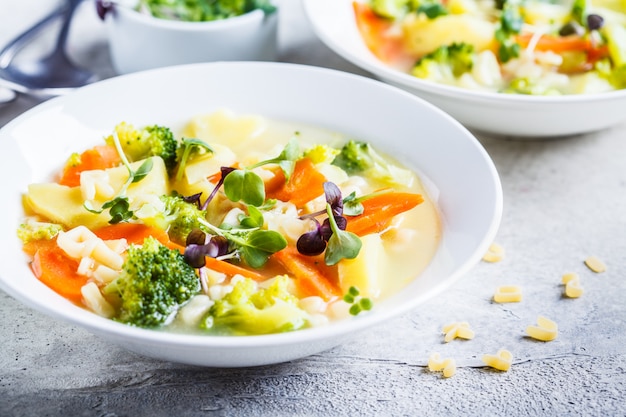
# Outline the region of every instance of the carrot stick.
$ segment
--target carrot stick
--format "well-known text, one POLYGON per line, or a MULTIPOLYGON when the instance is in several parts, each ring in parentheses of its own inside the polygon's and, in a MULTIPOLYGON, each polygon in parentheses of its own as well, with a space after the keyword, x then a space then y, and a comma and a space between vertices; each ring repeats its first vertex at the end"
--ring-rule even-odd
POLYGON ((170 241, 169 237, 166 231, 159 228, 137 223, 119 223, 105 226, 94 231, 95 234, 100 238, 104 240, 115 240, 125 238, 129 244, 134 244, 141 245, 147 237, 151 236, 158 240, 161 243, 171 249, 178 249, 182 252, 185 251, 183 247, 175 243, 170 241))
POLYGON ((319 296, 328 301, 336 296, 340 296, 341 292, 337 286, 329 276, 331 267, 327 267, 320 258, 314 257, 310 257, 299 254, 295 248, 288 247, 272 255, 295 279, 296 284, 303 296, 319 296))
POLYGON ((372 233, 377 233, 389 226, 393 217, 411 209, 423 202, 423 198, 420 194, 391 192, 376 195, 362 202, 364 209, 362 215, 351 217, 347 217, 348 220, 346 230, 361 236, 372 233))
POLYGON ((401 58, 406 54, 403 50, 403 46, 402 39, 397 36, 390 36, 389 31, 392 25, 392 22, 377 15, 367 4, 354 1, 353 4, 357 27, 365 44, 374 55, 383 62, 390 63, 401 58))
POLYGON ((77 274, 78 262, 66 255, 64 251, 56 245, 56 241, 51 239, 52 244, 42 244, 34 255, 31 267, 36 277, 47 286, 60 295, 76 303, 80 303, 82 299, 81 289, 88 281, 88 277, 77 274))
MULTIPOLYGON (((571 51, 581 51, 590 53, 595 56, 608 56, 608 48, 604 46, 597 47, 591 40, 577 36, 570 36, 560 37, 548 35, 542 35, 538 40, 535 47, 535 50, 540 51, 551 51, 557 53, 561 53, 571 51)), ((525 33, 516 36, 516 42, 518 43, 524 48, 528 47, 534 35, 531 33, 525 33)))
POLYGON ((80 155, 79 160, 77 164, 68 163, 64 168, 60 184, 72 187, 80 185, 80 173, 84 171, 111 168, 119 165, 121 160, 115 147, 107 145, 99 145, 85 151, 80 155))
POLYGON ((323 184, 327 179, 315 168, 314 163, 308 158, 302 158, 296 162, 294 171, 287 182, 281 169, 277 170, 275 176, 266 183, 266 193, 267 197, 284 201, 288 201, 299 207, 303 205, 324 193, 323 184))
POLYGON ((231 277, 238 274, 256 281, 262 281, 268 278, 267 277, 259 273, 231 263, 226 261, 220 260, 206 256, 206 267, 212 270, 223 273, 231 277))

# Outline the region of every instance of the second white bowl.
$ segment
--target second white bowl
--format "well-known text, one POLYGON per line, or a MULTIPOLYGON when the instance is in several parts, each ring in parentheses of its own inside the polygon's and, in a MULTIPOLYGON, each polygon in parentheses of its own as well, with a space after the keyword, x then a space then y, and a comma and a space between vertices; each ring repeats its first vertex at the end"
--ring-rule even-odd
POLYGON ((222 20, 203 22, 187 22, 161 19, 140 13, 128 7, 116 5, 112 11, 106 14, 105 21, 107 28, 110 52, 113 65, 117 73, 121 74, 174 65, 218 61, 271 61, 276 58, 278 10, 272 13, 265 13, 259 9, 243 15, 222 20))

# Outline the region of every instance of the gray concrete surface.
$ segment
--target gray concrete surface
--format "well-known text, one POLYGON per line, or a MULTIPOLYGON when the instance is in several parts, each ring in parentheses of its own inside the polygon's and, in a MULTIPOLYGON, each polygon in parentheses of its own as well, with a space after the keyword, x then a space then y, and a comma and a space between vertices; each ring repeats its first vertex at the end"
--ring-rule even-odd
MULTIPOLYGON (((83 330, 43 316, 0 292, 0 417, 9 416, 357 416, 626 416, 626 123, 603 132, 547 141, 519 141, 476 134, 495 162, 502 179, 505 197, 504 216, 497 240, 507 251, 504 261, 494 264, 480 263, 449 292, 421 306, 418 310, 380 326, 356 341, 304 359, 279 365, 240 369, 208 369, 158 361, 142 357, 101 340, 83 330), (538 342, 524 336, 526 326, 534 323, 538 315, 546 315, 559 323, 560 336, 553 342, 538 342), (436 351, 456 359, 459 369, 454 377, 445 379, 425 367, 429 354, 436 351), (477 334, 473 340, 444 343, 440 327, 452 321, 468 321, 477 334), (514 364, 508 373, 482 367, 481 354, 494 352, 503 347, 514 353, 514 364), (497 285, 519 284, 525 293, 522 303, 496 305, 490 300, 497 285), (579 272, 585 292, 579 300, 562 297, 561 275, 567 271, 579 272), (609 266, 606 273, 594 274, 582 262, 590 254, 600 257, 609 266)), ((365 74, 328 50, 315 38, 297 0, 284 0, 280 32, 281 60, 334 68, 365 74)), ((91 2, 86 2, 77 27, 87 35, 74 37, 74 54, 106 77, 111 75, 104 35, 94 15, 91 2)), ((0 0, 0 44, 5 42, 45 11, 37 0, 0 0)), ((0 126, 37 102, 22 97, 10 106, 0 106, 0 126)))

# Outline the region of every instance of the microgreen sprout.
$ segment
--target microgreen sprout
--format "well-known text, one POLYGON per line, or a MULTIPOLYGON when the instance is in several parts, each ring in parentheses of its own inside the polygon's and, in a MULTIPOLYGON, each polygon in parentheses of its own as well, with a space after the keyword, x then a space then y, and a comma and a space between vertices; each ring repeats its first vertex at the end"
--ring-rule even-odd
POLYGON ((351 305, 349 309, 349 313, 354 316, 358 315, 362 312, 371 310, 373 306, 373 302, 369 298, 365 298, 360 296, 360 291, 355 286, 351 286, 346 294, 344 295, 343 300, 347 303, 351 305))
POLYGON ((220 257, 220 259, 240 257, 250 266, 254 268, 260 268, 266 263, 270 255, 283 249, 287 246, 287 242, 283 235, 276 231, 259 229, 263 226, 263 217, 259 209, 249 207, 248 215, 241 218, 245 220, 244 225, 224 225, 219 227, 212 224, 202 216, 196 216, 194 220, 201 232, 191 231, 186 238, 187 248, 186 252, 191 266, 200 265, 202 256, 220 257), (207 233, 211 235, 210 240, 199 236, 200 232, 207 233))
POLYGON ((181 180, 186 166, 190 158, 194 152, 199 152, 203 151, 211 153, 215 152, 208 144, 201 140, 191 138, 193 139, 183 139, 180 146, 182 150, 179 162, 175 179, 179 182, 181 180))
POLYGON ((331 205, 327 203, 327 211, 329 218, 330 226, 333 233, 328 240, 324 258, 326 265, 333 266, 343 259, 355 259, 360 251, 362 244, 361 240, 356 234, 340 229, 337 224, 332 212, 331 205))
POLYGON ((358 236, 350 232, 345 231, 347 224, 347 219, 343 216, 344 204, 339 188, 333 182, 325 182, 323 186, 327 202, 326 206, 326 210, 300 217, 303 218, 311 218, 315 224, 315 229, 300 236, 296 244, 298 251, 303 254, 309 256, 319 255, 325 251, 325 263, 328 265, 334 265, 342 259, 352 259, 358 255, 361 247, 361 241, 358 236), (321 225, 315 217, 327 213, 327 217, 321 225))
POLYGON ((188 235, 184 254, 184 258, 187 263, 194 268, 202 268, 206 263, 205 257, 208 256, 214 258, 228 254, 229 245, 228 240, 222 236, 211 236, 207 238, 206 233, 199 229, 195 229, 188 235))
POLYGON ((295 167, 295 163, 300 156, 299 146, 295 136, 292 137, 278 157, 261 161, 245 168, 241 169, 237 169, 223 176, 224 193, 230 200, 235 202, 242 201, 247 204, 259 207, 265 203, 265 187, 262 178, 251 170, 269 164, 277 164, 283 172, 287 181, 288 181, 295 167))
POLYGON ((131 219, 134 213, 130 208, 129 198, 126 195, 128 188, 131 184, 139 182, 149 174, 153 167, 153 162, 152 158, 148 158, 141 164, 137 170, 133 170, 121 146, 119 138, 116 131, 113 131, 113 142, 123 164, 128 171, 128 179, 123 185, 116 197, 104 203, 100 209, 95 209, 92 205, 90 201, 85 201, 83 205, 87 211, 98 214, 108 209, 111 216, 109 223, 116 224, 131 219))

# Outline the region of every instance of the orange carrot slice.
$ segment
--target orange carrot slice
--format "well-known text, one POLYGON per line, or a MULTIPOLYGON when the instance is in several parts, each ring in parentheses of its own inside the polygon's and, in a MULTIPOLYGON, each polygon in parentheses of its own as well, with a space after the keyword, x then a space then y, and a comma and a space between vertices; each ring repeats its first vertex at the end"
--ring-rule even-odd
POLYGON ((276 175, 266 183, 266 197, 291 202, 298 207, 300 207, 324 193, 323 184, 327 179, 315 167, 314 163, 308 158, 302 158, 296 162, 294 170, 288 181, 285 181, 285 177, 282 170, 276 170, 276 175))
POLYGON ((411 209, 423 202, 423 198, 420 194, 392 192, 376 195, 362 202, 364 209, 362 215, 351 217, 347 217, 348 220, 346 230, 361 236, 372 233, 377 233, 388 227, 393 217, 411 209))
POLYGON ((59 184, 72 187, 80 185, 80 173, 84 171, 111 168, 119 165, 121 160, 115 147, 107 145, 99 145, 85 151, 80 155, 80 162, 75 165, 69 164, 64 168, 62 177, 59 184))
POLYGON ((166 231, 159 228, 137 223, 120 223, 116 224, 108 225, 93 231, 100 238, 104 240, 115 240, 125 238, 129 244, 134 244, 141 245, 146 238, 151 236, 158 240, 161 243, 171 249, 177 249, 183 252, 184 248, 171 241, 166 231))
POLYGON ((328 301, 342 293, 335 283, 336 279, 331 279, 332 275, 336 276, 336 268, 326 266, 321 257, 309 257, 298 253, 296 249, 292 247, 288 247, 272 255, 288 272, 295 280, 297 287, 303 296, 319 296, 328 301))
POLYGON ((42 244, 34 255, 31 267, 36 277, 47 286, 60 295, 76 303, 80 303, 82 299, 81 288, 87 283, 88 277, 77 274, 78 262, 66 255, 64 251, 56 245, 56 242, 51 240, 51 244, 42 244))
POLYGON ((389 63, 393 62, 400 58, 405 58, 406 53, 404 51, 402 38, 389 35, 392 22, 380 16, 373 12, 369 5, 355 1, 353 4, 357 27, 365 44, 372 53, 379 59, 384 62, 389 63))
MULTIPOLYGON (((589 39, 573 35, 563 37, 547 35, 542 35, 538 40, 535 47, 535 50, 540 51, 551 51, 557 53, 561 53, 569 51, 585 51, 591 53, 595 56, 608 56, 608 48, 605 46, 597 46, 589 39)), ((531 33, 525 33, 516 36, 516 42, 518 43, 524 48, 528 47, 534 35, 531 33)))
POLYGON ((231 277, 238 274, 256 281, 262 281, 268 278, 258 272, 236 265, 226 261, 220 260, 210 257, 206 257, 206 267, 212 270, 223 273, 231 277))

